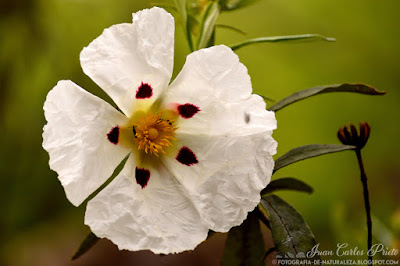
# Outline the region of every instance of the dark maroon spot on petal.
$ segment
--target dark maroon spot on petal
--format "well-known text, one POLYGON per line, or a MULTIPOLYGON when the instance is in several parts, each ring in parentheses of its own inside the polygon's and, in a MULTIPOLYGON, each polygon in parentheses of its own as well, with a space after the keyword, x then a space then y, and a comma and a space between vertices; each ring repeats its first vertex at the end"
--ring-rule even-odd
POLYGON ((140 168, 136 167, 135 174, 136 181, 142 188, 142 189, 147 186, 150 176, 150 171, 146 169, 142 168, 140 168))
POLYGON ((119 137, 119 127, 117 126, 113 128, 112 129, 107 135, 108 140, 112 143, 116 145, 117 143, 118 145, 119 137))
POLYGON ((180 115, 184 118, 189 118, 193 117, 196 113, 200 111, 200 109, 196 106, 192 104, 186 103, 186 104, 178 106, 178 111, 180 115))
POLYGON ((141 99, 150 98, 153 94, 153 90, 151 86, 147 83, 144 83, 142 82, 136 93, 136 97, 137 99, 141 99))
POLYGON ((188 166, 199 163, 198 162, 198 161, 195 154, 187 147, 183 146, 180 150, 176 158, 177 161, 188 166))

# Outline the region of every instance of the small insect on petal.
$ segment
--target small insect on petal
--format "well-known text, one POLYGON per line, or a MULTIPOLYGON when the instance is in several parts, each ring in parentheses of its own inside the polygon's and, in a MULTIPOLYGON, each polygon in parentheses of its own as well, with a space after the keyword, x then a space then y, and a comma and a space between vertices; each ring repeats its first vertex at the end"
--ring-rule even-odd
POLYGON ((135 174, 136 181, 142 188, 142 189, 146 187, 150 177, 150 171, 146 169, 142 168, 140 168, 136 167, 135 174))
POLYGON ((143 83, 143 81, 140 86, 136 92, 136 98, 139 99, 143 99, 150 98, 153 94, 153 90, 151 86, 147 83, 143 83))
POLYGON ((190 150, 187 146, 186 148, 185 146, 181 148, 176 158, 176 160, 185 165, 190 166, 198 163, 198 161, 195 154, 194 154, 192 150, 190 150))
POLYGON ((200 111, 199 107, 196 106, 192 104, 188 103, 186 103, 186 104, 178 106, 178 111, 180 115, 184 118, 189 118, 193 117, 196 113, 200 111))
POLYGON ((119 127, 117 126, 113 128, 112 129, 107 135, 108 140, 112 143, 116 145, 118 144, 119 138, 119 127))

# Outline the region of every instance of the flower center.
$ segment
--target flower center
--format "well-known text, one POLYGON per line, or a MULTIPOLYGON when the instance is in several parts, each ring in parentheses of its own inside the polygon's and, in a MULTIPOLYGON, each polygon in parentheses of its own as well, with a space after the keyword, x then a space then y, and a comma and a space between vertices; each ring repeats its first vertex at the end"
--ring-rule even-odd
POLYGON ((158 157, 160 152, 165 154, 164 148, 172 146, 171 141, 175 139, 175 130, 178 128, 174 126, 174 120, 163 117, 163 113, 159 112, 152 114, 148 112, 146 115, 138 119, 133 125, 133 130, 135 138, 135 142, 138 146, 138 150, 143 150, 147 153, 153 154, 158 157))

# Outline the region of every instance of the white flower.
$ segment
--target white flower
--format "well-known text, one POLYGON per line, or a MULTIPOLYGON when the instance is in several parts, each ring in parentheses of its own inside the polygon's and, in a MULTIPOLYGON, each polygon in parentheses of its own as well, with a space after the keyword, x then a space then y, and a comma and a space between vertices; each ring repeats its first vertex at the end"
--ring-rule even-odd
POLYGON ((101 99, 87 92, 69 80, 60 81, 48 94, 44 107, 47 124, 44 128, 43 146, 50 154, 50 168, 57 172, 68 198, 76 207, 106 181, 124 158, 130 155, 123 169, 111 183, 88 203, 84 221, 98 237, 105 237, 113 241, 120 249, 137 250, 149 249, 156 253, 172 253, 193 249, 206 238, 209 229, 220 232, 227 232, 231 227, 239 225, 260 201, 260 192, 269 182, 274 163, 272 157, 276 152, 276 144, 271 135, 276 126, 274 113, 265 110, 265 104, 260 96, 252 94, 251 82, 246 68, 230 48, 222 45, 196 51, 189 55, 183 69, 172 84, 168 86, 173 71, 174 18, 160 7, 133 13, 133 23, 118 24, 107 29, 81 52, 80 58, 83 71, 104 90, 118 106, 122 113, 101 99))

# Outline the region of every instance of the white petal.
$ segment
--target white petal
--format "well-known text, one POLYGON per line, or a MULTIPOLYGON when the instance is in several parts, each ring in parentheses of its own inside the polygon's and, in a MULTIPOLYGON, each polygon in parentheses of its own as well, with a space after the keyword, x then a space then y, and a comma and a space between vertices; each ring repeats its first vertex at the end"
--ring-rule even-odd
POLYGON ((181 72, 168 89, 164 103, 165 108, 176 108, 177 105, 189 103, 194 105, 201 110, 192 117, 187 119, 181 118, 179 122, 179 131, 187 133, 208 134, 223 134, 234 131, 239 131, 246 127, 246 131, 250 130, 255 131, 271 130, 277 127, 274 113, 265 111, 265 104, 262 98, 256 95, 252 95, 251 81, 245 66, 239 62, 237 55, 228 47, 221 45, 197 51, 189 55, 185 64, 181 72))
POLYGON ((64 188, 68 199, 76 206, 80 204, 109 178, 115 169, 129 151, 119 145, 114 145, 108 140, 107 135, 114 126, 127 124, 127 118, 106 102, 82 89, 71 81, 60 81, 48 94, 44 105, 45 117, 48 123, 44 126, 43 139, 43 146, 50 156, 50 168, 58 173, 58 177, 64 188))
POLYGON ((133 107, 135 100, 136 93, 142 82, 150 84, 153 89, 153 96, 148 100, 139 100, 142 101, 153 102, 167 86, 171 78, 173 67, 174 29, 174 20, 172 16, 163 9, 155 7, 151 9, 146 9, 133 14, 133 24, 126 23, 115 25, 107 29, 87 47, 83 49, 80 55, 81 64, 84 71, 94 81, 107 93, 127 116, 131 116, 134 111, 133 107))
POLYGON ((143 189, 135 180, 135 157, 131 154, 123 170, 110 184, 88 203, 85 218, 85 222, 98 237, 106 237, 115 243, 119 248, 134 251, 138 250, 149 249, 155 253, 173 253, 193 249, 207 237, 208 228, 201 224, 199 215, 193 204, 185 195, 180 185, 159 161, 152 162, 152 167, 146 167, 150 172, 150 178, 147 184, 143 189))
POLYGON ((164 157, 163 160, 165 165, 176 177, 178 181, 182 184, 201 215, 202 222, 214 231, 225 232, 234 226, 241 224, 246 217, 248 212, 253 210, 260 201, 260 191, 269 183, 274 165, 272 157, 276 152, 276 143, 271 136, 270 130, 246 135, 225 135, 215 136, 178 134, 179 145, 188 147, 195 155, 198 163, 188 166, 177 161, 176 156, 164 157))
POLYGON ((179 112, 179 105, 192 104, 200 110, 188 119, 183 114, 178 123, 177 137, 180 147, 186 146, 194 153, 198 162, 189 166, 178 161, 179 153, 173 156, 163 158, 164 163, 184 187, 201 215, 202 222, 212 230, 226 232, 233 226, 239 225, 247 217, 247 213, 256 207, 260 199, 260 191, 267 185, 270 180, 274 164, 272 157, 276 152, 276 143, 271 136, 272 130, 276 128, 276 121, 274 113, 265 110, 266 105, 261 97, 252 94, 251 82, 246 68, 230 48, 222 45, 197 51, 189 55, 182 71, 168 89, 164 103, 164 108, 176 108, 179 112))

